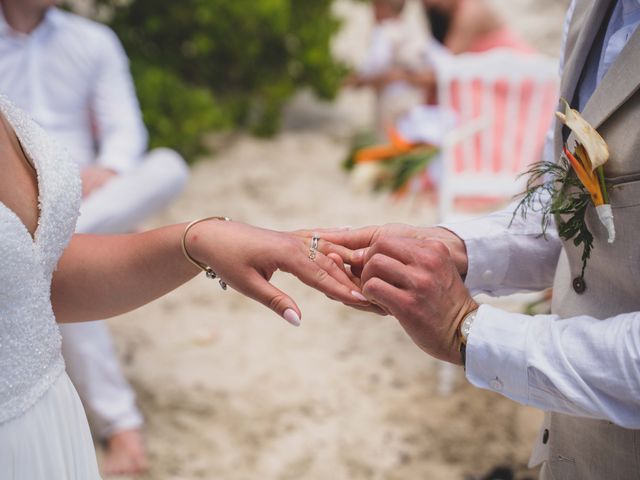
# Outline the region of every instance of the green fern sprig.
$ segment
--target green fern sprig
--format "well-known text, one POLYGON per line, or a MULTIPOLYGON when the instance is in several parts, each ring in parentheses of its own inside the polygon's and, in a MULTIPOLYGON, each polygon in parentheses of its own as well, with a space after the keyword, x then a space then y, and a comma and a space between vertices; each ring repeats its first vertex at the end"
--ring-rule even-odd
POLYGON ((587 225, 585 217, 587 209, 591 202, 590 194, 582 184, 565 158, 561 157, 559 163, 543 161, 533 164, 529 170, 522 175, 528 176, 527 187, 513 213, 511 224, 519 213, 524 220, 528 212, 533 211, 542 214, 542 236, 546 234, 552 218, 556 217, 559 236, 567 241, 572 241, 576 247, 582 246, 582 263, 581 278, 583 278, 587 263, 593 249, 593 236, 587 225))

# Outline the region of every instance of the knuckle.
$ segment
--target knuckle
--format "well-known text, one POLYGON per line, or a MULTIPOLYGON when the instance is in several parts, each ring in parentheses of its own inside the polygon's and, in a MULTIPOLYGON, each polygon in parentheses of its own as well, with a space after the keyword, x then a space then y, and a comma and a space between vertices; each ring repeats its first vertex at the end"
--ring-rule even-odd
POLYGON ((377 253, 388 250, 393 244, 393 240, 391 236, 387 234, 381 234, 374 242, 371 246, 369 252, 369 258, 370 258, 377 253))
POLYGON ((393 242, 393 240, 392 235, 391 235, 387 233, 382 233, 378 238, 376 242, 376 243, 382 247, 386 247, 390 246, 393 242))
POLYGON ((381 267, 384 262, 384 257, 385 256, 380 253, 374 253, 370 258, 368 262, 367 263, 371 268, 378 269, 381 267))
POLYGON ((323 269, 318 269, 316 272, 315 277, 315 281, 317 286, 321 285, 327 281, 329 277, 329 275, 327 271, 323 269))
POLYGON ((335 254, 331 254, 335 256, 334 258, 330 257, 327 257, 327 266, 326 268, 330 273, 335 274, 339 274, 343 273, 337 262, 341 263, 342 265, 342 259, 339 255, 335 254))
POLYGON ((424 249, 421 253, 420 259, 420 263, 426 268, 430 270, 438 270, 446 263, 446 259, 448 258, 447 253, 443 254, 430 248, 428 249, 424 249))
POLYGON ((278 293, 269 299, 268 306, 272 311, 280 312, 284 310, 287 304, 287 300, 288 300, 286 295, 282 293, 278 293))
POLYGON ((433 290, 435 283, 433 277, 426 272, 420 272, 415 279, 415 286, 417 291, 424 291, 428 292, 433 290))
POLYGON ((432 248, 435 253, 442 257, 446 257, 450 255, 449 249, 443 242, 439 241, 435 241, 433 242, 433 246, 432 248))
POLYGON ((419 300, 416 296, 411 296, 411 297, 408 302, 407 309, 408 311, 413 312, 421 310, 422 305, 421 304, 419 300))
POLYGON ((378 293, 381 285, 381 280, 375 277, 370 279, 363 285, 362 290, 367 297, 371 295, 374 296, 378 293))
POLYGON ((424 265, 430 270, 438 270, 442 267, 443 263, 442 257, 435 255, 427 255, 424 259, 424 265))
POLYGON ((368 263, 373 256, 377 254, 380 250, 380 245, 377 241, 373 243, 365 250, 365 256, 364 260, 368 263))
POLYGON ((330 254, 331 253, 335 253, 339 250, 332 243, 322 239, 319 243, 318 246, 318 250, 322 253, 326 255, 330 254))

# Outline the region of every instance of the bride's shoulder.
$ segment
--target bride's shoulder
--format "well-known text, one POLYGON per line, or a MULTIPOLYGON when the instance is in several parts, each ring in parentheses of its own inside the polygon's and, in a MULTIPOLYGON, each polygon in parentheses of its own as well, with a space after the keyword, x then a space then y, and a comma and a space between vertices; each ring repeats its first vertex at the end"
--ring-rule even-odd
POLYGON ((0 111, 11 126, 20 140, 24 142, 28 139, 30 144, 35 136, 40 142, 49 143, 55 143, 53 140, 48 138, 45 132, 29 114, 14 104, 9 98, 0 93, 0 111))
POLYGON ((81 192, 80 176, 78 166, 64 147, 46 132, 29 114, 18 107, 4 95, 0 94, 0 112, 11 126, 16 134, 25 153, 34 164, 39 176, 49 185, 45 187, 48 191, 56 190, 52 185, 58 185, 68 198, 72 199, 74 204, 79 204, 81 192))
POLYGON ((46 141, 53 142, 53 140, 45 138, 46 134, 40 125, 26 112, 13 103, 8 97, 0 93, 0 111, 12 127, 20 139, 25 136, 30 136, 35 135, 41 137, 40 141, 46 141))
POLYGON ((56 157, 57 160, 70 165, 75 165, 65 148, 60 144, 51 136, 26 112, 17 106, 7 97, 0 93, 0 112, 12 127, 21 142, 22 146, 33 156, 38 158, 31 158, 36 161, 45 160, 50 157, 56 157))

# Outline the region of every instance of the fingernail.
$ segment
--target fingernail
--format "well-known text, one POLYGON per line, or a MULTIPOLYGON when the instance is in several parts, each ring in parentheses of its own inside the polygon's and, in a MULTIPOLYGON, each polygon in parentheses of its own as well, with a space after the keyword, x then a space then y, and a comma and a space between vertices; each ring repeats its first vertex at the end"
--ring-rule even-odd
POLYGON ((357 299, 364 302, 368 302, 368 300, 364 295, 359 292, 355 291, 352 291, 351 294, 357 299))
POLYGON ((298 327, 301 323, 301 320, 297 313, 292 309, 288 309, 283 313, 283 318, 288 322, 294 326, 298 327))
POLYGON ((356 260, 359 260, 363 258, 365 253, 365 250, 363 249, 359 249, 361 250, 356 250, 353 255, 356 260))

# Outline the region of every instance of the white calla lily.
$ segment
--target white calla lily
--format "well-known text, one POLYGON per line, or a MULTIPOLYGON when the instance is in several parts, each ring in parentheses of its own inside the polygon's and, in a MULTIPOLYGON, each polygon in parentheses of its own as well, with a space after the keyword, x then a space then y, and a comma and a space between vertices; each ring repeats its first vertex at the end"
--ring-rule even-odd
POLYGON ((574 134, 578 143, 582 144, 587 154, 592 172, 607 162, 609 158, 609 152, 607 144, 597 131, 585 120, 577 110, 571 108, 566 99, 561 99, 565 106, 565 112, 555 112, 558 119, 571 130, 574 134))

